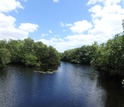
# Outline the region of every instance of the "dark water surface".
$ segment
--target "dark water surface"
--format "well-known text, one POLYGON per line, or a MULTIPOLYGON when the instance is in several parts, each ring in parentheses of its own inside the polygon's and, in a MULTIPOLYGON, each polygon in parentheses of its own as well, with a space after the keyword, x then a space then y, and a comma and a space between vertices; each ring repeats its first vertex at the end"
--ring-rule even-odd
POLYGON ((9 66, 6 68, 2 70, 0 70, 0 107, 124 107, 124 88, 122 88, 121 84, 118 83, 118 81, 111 82, 111 81, 100 78, 95 70, 89 66, 84 66, 78 65, 62 62, 56 73, 52 74, 46 74, 48 75, 37 73, 39 72, 34 72, 33 68, 29 68, 18 66, 9 66))

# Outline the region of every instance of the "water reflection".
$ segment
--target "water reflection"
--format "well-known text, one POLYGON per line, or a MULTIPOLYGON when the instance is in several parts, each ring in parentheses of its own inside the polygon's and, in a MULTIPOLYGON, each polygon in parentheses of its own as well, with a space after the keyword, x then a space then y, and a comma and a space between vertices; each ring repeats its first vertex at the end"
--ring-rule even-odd
POLYGON ((46 75, 36 72, 35 73, 33 68, 29 68, 18 66, 8 66, 7 68, 0 71, 0 107, 123 107, 124 92, 123 88, 119 85, 117 81, 113 82, 103 79, 97 75, 97 72, 91 67, 72 64, 62 62, 56 73, 51 75, 50 74, 46 75))
POLYGON ((121 79, 119 80, 120 79, 110 78, 106 78, 99 76, 98 78, 98 82, 97 83, 98 87, 102 87, 105 91, 106 89, 106 98, 105 107, 124 107, 124 88, 123 88, 121 83, 121 79))

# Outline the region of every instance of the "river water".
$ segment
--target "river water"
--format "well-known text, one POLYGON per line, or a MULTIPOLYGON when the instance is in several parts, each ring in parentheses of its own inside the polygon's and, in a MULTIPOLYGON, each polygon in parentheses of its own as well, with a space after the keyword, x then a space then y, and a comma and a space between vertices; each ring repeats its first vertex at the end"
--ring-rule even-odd
POLYGON ((34 72, 34 69, 20 66, 8 66, 7 68, 0 70, 0 107, 124 107, 124 89, 118 81, 116 79, 114 82, 109 80, 110 79, 102 79, 98 74, 92 67, 67 63, 65 62, 61 62, 61 64, 58 69, 56 73, 52 74, 42 74, 38 72, 34 72))

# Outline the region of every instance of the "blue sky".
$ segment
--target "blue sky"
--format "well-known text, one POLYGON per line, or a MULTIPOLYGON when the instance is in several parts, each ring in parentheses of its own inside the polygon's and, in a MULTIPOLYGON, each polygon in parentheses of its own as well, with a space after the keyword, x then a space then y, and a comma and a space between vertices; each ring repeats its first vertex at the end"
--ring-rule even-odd
POLYGON ((23 39, 29 37, 30 37, 36 41, 41 41, 49 46, 50 45, 51 45, 57 49, 58 51, 62 52, 65 50, 70 49, 84 45, 89 45, 96 41, 99 43, 101 43, 105 42, 116 34, 123 31, 121 23, 122 23, 122 19, 124 18, 124 0, 0 0, 0 24, 1 22, 0 29, 0 39, 7 39, 5 40, 14 39, 23 39))

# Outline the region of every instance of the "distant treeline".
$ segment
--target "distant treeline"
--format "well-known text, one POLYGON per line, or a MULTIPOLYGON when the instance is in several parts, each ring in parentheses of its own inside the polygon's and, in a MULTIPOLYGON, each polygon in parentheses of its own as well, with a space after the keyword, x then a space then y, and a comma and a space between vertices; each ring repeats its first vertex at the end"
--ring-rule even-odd
POLYGON ((110 75, 124 75, 124 33, 121 37, 120 34, 116 34, 114 38, 107 41, 107 43, 104 43, 100 45, 99 46, 96 42, 90 46, 82 46, 81 48, 77 48, 65 51, 65 52, 61 54, 61 60, 73 63, 82 64, 86 64, 91 65, 100 72, 104 72, 110 75))
POLYGON ((58 65, 60 64, 60 60, 59 53, 51 46, 47 46, 41 42, 34 42, 31 38, 27 38, 27 39, 22 40, 24 41, 18 40, 11 40, 7 41, 3 40, 0 41, 0 67, 4 67, 8 64, 22 64, 28 66, 39 66, 37 67, 46 66, 53 66, 58 65))

